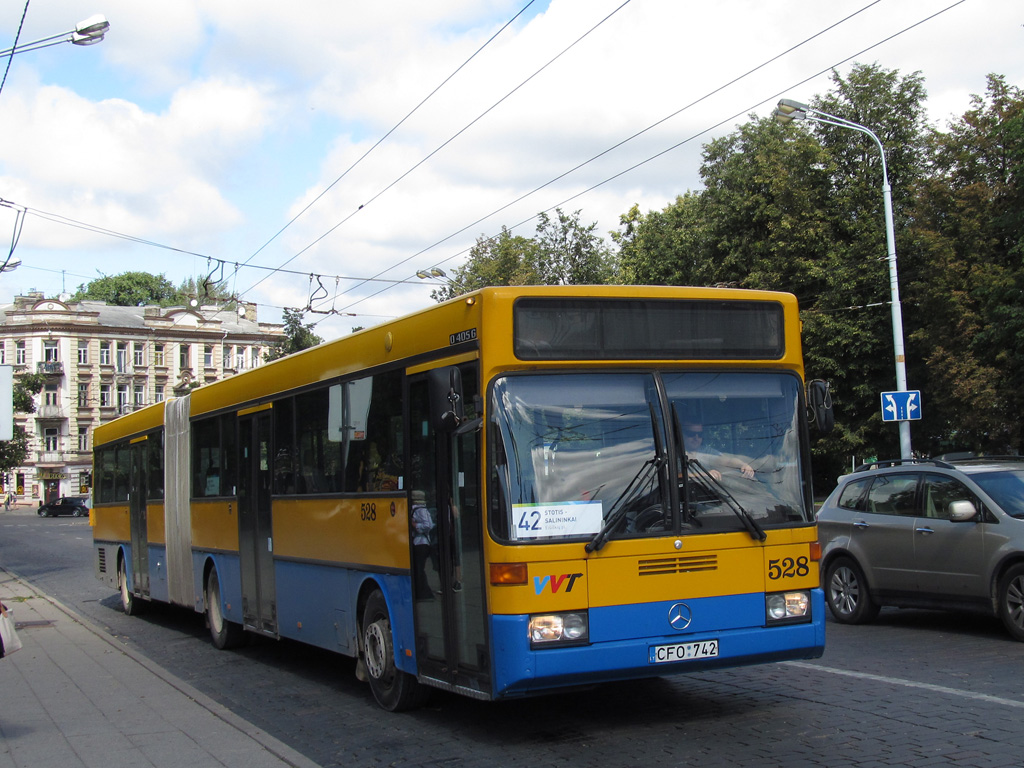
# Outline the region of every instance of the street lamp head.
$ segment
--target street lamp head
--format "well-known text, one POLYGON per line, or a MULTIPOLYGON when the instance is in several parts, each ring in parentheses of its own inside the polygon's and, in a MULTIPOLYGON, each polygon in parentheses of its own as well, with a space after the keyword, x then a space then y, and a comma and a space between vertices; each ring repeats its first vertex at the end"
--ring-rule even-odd
POLYGON ((773 115, 780 124, 787 124, 794 120, 802 120, 807 118, 807 113, 809 109, 808 105, 789 99, 781 99, 778 103, 773 115))
POLYGON ((91 17, 78 23, 74 31, 79 35, 87 37, 101 36, 109 30, 110 25, 104 16, 99 14, 91 17))
POLYGON ((443 269, 436 267, 425 270, 418 270, 415 275, 420 279, 445 278, 447 277, 446 273, 443 269))
POLYGON ((92 45, 102 41, 110 26, 109 22, 101 15, 95 15, 87 19, 78 23, 70 38, 70 42, 75 45, 84 46, 92 45))

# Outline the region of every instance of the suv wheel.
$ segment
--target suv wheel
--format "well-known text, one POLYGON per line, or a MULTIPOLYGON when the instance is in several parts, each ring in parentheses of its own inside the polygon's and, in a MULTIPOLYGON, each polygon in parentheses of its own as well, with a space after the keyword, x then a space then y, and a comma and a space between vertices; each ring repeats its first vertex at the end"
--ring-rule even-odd
POLYGON ((824 585, 827 603, 836 621, 848 624, 857 624, 871 621, 878 615, 879 607, 872 599, 869 594, 866 581, 860 568, 853 559, 846 557, 838 557, 830 562, 825 573, 824 585))
POLYGON ((1018 641, 1024 641, 1024 564, 1016 564, 1008 569, 999 580, 998 587, 998 594, 999 616, 1009 633, 1018 641))

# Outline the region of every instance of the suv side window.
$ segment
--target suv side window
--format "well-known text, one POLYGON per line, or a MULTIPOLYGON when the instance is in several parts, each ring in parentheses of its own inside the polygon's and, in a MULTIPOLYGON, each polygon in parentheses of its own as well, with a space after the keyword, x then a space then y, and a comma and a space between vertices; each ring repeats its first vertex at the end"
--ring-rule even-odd
POLYGON ((919 473, 902 473, 881 475, 875 477, 867 496, 867 507, 865 511, 878 514, 912 516, 916 514, 915 497, 919 477, 919 473))
POLYGON ((866 506, 864 496, 864 491, 870 482, 871 478, 866 478, 848 483, 842 490, 836 505, 841 508, 857 511, 866 511, 866 506))
POLYGON ((924 478, 923 493, 924 517, 938 519, 950 519, 949 506, 953 501, 965 500, 971 501, 979 511, 983 507, 970 490, 955 478, 936 474, 926 474, 924 478))

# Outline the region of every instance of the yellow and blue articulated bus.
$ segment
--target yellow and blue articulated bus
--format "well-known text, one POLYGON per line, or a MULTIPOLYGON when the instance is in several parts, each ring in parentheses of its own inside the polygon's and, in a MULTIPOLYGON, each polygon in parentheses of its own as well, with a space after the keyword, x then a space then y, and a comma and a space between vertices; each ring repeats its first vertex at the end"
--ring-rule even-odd
POLYGON ((823 401, 821 383, 804 384, 796 299, 783 293, 672 287, 577 286, 487 288, 302 352, 122 417, 96 429, 93 525, 97 576, 120 594, 127 613, 153 602, 175 603, 205 614, 213 641, 221 649, 239 644, 249 633, 300 641, 357 658, 356 673, 386 710, 409 709, 432 687, 487 700, 528 695, 580 685, 822 655, 824 616, 809 470, 808 404, 823 401))

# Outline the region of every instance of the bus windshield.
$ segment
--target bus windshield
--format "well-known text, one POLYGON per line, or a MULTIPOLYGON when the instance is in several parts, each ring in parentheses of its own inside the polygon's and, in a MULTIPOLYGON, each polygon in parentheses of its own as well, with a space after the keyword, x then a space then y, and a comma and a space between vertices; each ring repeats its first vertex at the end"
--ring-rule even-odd
POLYGON ((662 534, 693 534, 769 528, 808 522, 799 436, 800 379, 789 374, 741 372, 719 373, 702 372, 568 373, 507 376, 492 386, 490 450, 492 529, 499 539, 526 543, 593 538, 599 534, 617 538, 662 534))

